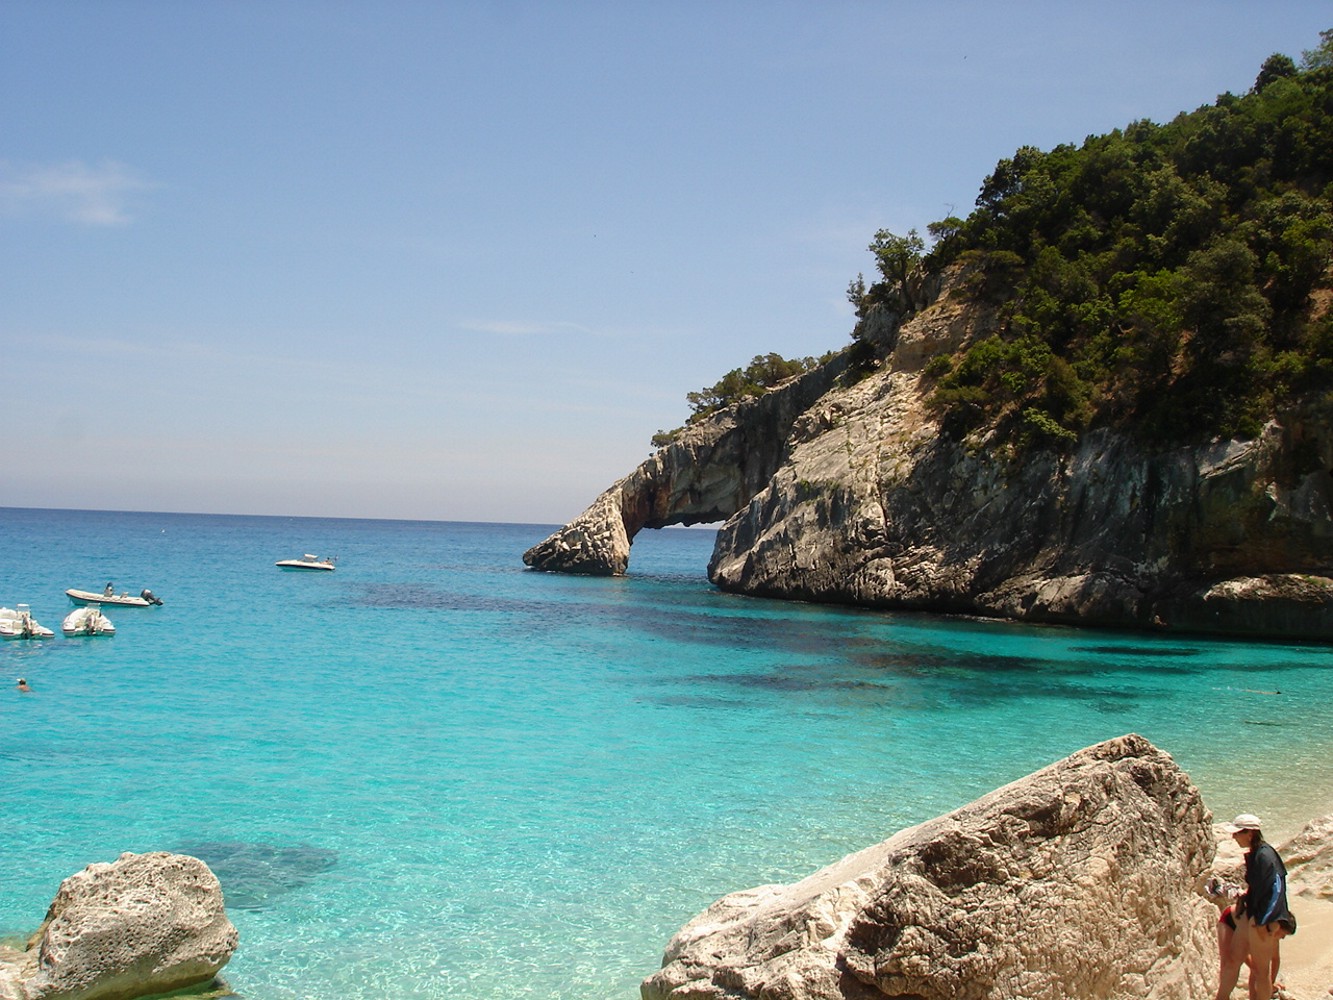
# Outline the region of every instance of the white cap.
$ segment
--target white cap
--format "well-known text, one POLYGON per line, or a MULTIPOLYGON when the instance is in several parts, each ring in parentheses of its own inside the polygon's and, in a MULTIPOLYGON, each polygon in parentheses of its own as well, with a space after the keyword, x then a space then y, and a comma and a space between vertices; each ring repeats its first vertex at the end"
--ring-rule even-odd
POLYGON ((1227 831, 1233 834, 1243 830, 1259 830, 1261 827, 1261 823, 1258 817, 1252 814, 1239 814, 1234 820, 1224 825, 1227 831))

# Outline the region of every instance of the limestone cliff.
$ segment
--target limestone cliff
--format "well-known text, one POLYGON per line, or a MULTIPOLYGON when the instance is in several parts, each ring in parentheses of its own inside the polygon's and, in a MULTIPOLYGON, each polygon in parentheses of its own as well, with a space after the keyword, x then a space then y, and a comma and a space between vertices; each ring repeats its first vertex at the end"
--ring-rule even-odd
POLYGON ((708 573, 720 589, 770 597, 987 615, 1033 621, 1183 629, 1324 639, 1333 638, 1333 430, 1323 412, 1286 412, 1252 440, 1221 440, 1199 447, 1152 451, 1129 435, 1104 429, 1087 434, 1073 452, 1031 451, 1018 456, 981 433, 958 441, 945 438, 924 404, 932 384, 924 363, 995 329, 987 309, 953 296, 947 283, 929 306, 901 326, 893 316, 871 315, 861 335, 880 352, 876 362, 853 364, 848 356, 694 426, 604 493, 576 520, 523 555, 528 566, 568 572, 623 574, 634 534, 642 528, 723 520, 708 573))

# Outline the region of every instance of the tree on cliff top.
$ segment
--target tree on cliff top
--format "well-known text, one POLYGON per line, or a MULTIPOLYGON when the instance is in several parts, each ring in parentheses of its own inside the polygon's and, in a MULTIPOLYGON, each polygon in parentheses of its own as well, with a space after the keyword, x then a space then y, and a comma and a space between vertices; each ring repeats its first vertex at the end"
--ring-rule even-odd
MULTIPOLYGON (((968 276, 962 294, 996 304, 1001 321, 995 335, 929 361, 925 373, 936 381, 930 404, 949 435, 984 429, 1019 447, 1070 447, 1089 428, 1114 425, 1165 446, 1213 437, 1254 435, 1271 415, 1301 402, 1333 411, 1333 33, 1332 28, 1297 63, 1280 53, 1267 58, 1246 95, 1229 94, 1163 125, 1144 120, 1047 151, 1023 145, 984 179, 972 214, 929 224, 930 248, 913 228, 904 237, 881 228, 870 245, 880 279, 868 287, 860 274, 846 290, 859 318, 880 305, 905 318, 919 308, 924 279, 959 264, 968 276)), ((812 357, 790 362, 770 353, 688 397, 694 422, 819 363, 812 357)), ((669 443, 680 430, 655 434, 655 447, 669 443)))
MULTIPOLYGON (((701 390, 686 393, 691 410, 686 426, 693 424, 743 399, 758 396, 792 378, 809 371, 828 360, 833 355, 827 354, 819 358, 809 357, 788 360, 775 352, 764 355, 756 355, 744 369, 738 368, 731 370, 716 383, 701 390)), ((669 444, 684 428, 678 428, 671 431, 660 431, 652 437, 653 447, 659 448, 669 444)))
POLYGON ((937 379, 932 404, 950 434, 986 427, 1018 445, 1073 443, 1088 426, 1121 426, 1162 445, 1209 437, 1253 435, 1274 412, 1303 400, 1333 407, 1333 317, 1328 308, 1333 259, 1333 33, 1330 29, 1297 67, 1287 56, 1270 56, 1247 95, 1222 94, 1215 103, 1161 125, 1146 121, 1045 152, 1027 145, 1001 161, 983 183, 972 215, 930 229, 937 242, 920 262, 927 274, 961 263, 969 274, 965 294, 994 302, 1001 313, 998 336, 931 362, 927 371, 937 379))
MULTIPOLYGON (((919 276, 926 247, 925 242, 915 229, 910 229, 905 236, 898 235, 887 229, 879 229, 867 249, 874 255, 880 278, 867 288, 863 275, 859 275, 848 287, 847 297, 855 309, 858 318, 864 318, 872 307, 878 306, 887 309, 902 318, 909 316, 924 304, 913 287, 919 288, 919 276)), ((931 235, 938 239, 934 226, 946 226, 948 222, 932 224, 931 235)), ((858 337, 858 331, 853 331, 854 340, 858 337)))

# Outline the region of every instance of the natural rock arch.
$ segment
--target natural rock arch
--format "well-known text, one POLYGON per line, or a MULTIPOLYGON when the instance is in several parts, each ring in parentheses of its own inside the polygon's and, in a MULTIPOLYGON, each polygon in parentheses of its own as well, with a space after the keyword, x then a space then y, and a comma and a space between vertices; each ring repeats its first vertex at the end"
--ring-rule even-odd
POLYGON ((740 403, 683 430, 676 440, 647 459, 634 471, 608 488, 578 517, 523 554, 523 563, 535 569, 591 575, 617 576, 626 573, 632 541, 640 529, 723 521, 745 507, 768 483, 787 456, 789 436, 794 422, 839 380, 851 363, 846 352, 829 362, 757 398, 740 403))

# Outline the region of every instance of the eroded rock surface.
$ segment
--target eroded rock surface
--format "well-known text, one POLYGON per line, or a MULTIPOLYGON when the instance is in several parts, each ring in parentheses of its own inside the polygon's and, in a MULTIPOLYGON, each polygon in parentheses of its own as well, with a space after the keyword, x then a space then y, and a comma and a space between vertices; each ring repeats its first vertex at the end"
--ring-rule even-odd
POLYGON ((164 993, 210 982, 229 960, 238 943, 237 930, 226 917, 220 884, 204 863, 190 856, 156 852, 138 855, 125 852, 113 863, 96 863, 63 881, 44 922, 23 951, 0 955, 0 1000, 122 1000, 164 993))
POLYGON ((1333 814, 1308 823, 1294 838, 1279 846, 1278 850, 1287 868, 1292 893, 1333 902, 1333 814))
POLYGON ((667 947, 663 967, 640 987, 644 1000, 978 1000, 994 997, 1052 1000, 1073 998, 1183 1000, 1212 995, 1216 910, 1197 893, 1198 882, 1211 863, 1215 846, 1210 817, 1195 787, 1169 756, 1135 734, 1090 747, 942 817, 906 830, 790 886, 766 886, 726 896, 677 932, 667 947))

